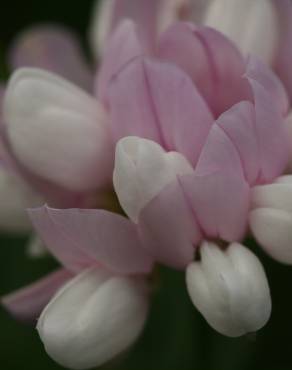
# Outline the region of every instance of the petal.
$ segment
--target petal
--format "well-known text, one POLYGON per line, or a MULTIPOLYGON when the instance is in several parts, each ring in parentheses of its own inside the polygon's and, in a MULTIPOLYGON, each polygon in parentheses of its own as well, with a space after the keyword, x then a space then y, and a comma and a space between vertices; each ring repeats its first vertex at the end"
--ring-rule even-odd
POLYGON ((158 261, 171 267, 179 269, 185 268, 192 260, 195 252, 195 247, 201 238, 201 232, 181 189, 177 181, 166 186, 152 201, 150 201, 142 211, 139 218, 139 224, 140 234, 145 246, 154 257, 158 261))
POLYGON ((28 233, 31 229, 31 224, 25 210, 27 208, 37 206, 43 203, 43 201, 28 185, 23 182, 23 180, 7 170, 4 167, 0 166, 0 230, 7 232, 28 233))
POLYGON ((217 0, 210 3, 203 22, 206 25, 212 27, 221 32, 231 39, 239 48, 245 54, 253 54, 259 56, 265 62, 272 64, 277 49, 277 45, 280 35, 280 24, 272 1, 268 0, 247 0, 243 1, 239 0, 217 0))
POLYGON ((258 242, 268 254, 278 261, 287 264, 292 264, 292 213, 281 210, 269 208, 259 208, 251 212, 249 217, 250 227, 254 236, 258 242))
POLYGON ((112 276, 100 269, 90 269, 79 275, 65 286, 54 298, 43 312, 39 320, 37 328, 46 350, 51 357, 60 364, 70 369, 83 369, 98 367, 130 347, 141 333, 148 313, 148 296, 145 281, 138 279, 112 276))
POLYGON ((201 176, 196 174, 181 176, 181 184, 193 210, 196 215, 198 223, 208 238, 219 238, 229 242, 238 241, 242 239, 246 230, 247 216, 250 201, 249 196, 249 186, 243 179, 235 174, 225 173, 221 171, 201 176))
POLYGON ((277 7, 278 14, 280 21, 281 32, 281 36, 278 41, 278 49, 275 55, 275 59, 274 64, 275 70, 285 86, 288 92, 291 102, 292 96, 292 81, 291 68, 292 50, 291 46, 292 38, 292 8, 290 0, 273 0, 273 5, 277 7))
POLYGON ((288 114, 289 104, 289 99, 286 91, 281 81, 273 72, 268 66, 263 63, 259 60, 253 57, 250 57, 247 63, 246 76, 250 79, 257 81, 271 96, 274 105, 277 104, 279 111, 284 115, 288 114))
POLYGON ((152 260, 144 249, 139 240, 135 226, 125 218, 120 215, 101 210, 90 210, 80 209, 61 210, 46 208, 42 208, 30 211, 33 223, 35 227, 50 250, 69 268, 76 270, 85 266, 101 264, 110 270, 123 274, 148 273, 152 268, 152 260))
POLYGON ((108 97, 108 90, 110 82, 114 77, 125 65, 136 57, 143 55, 145 52, 138 34, 139 29, 136 24, 129 20, 125 20, 119 25, 106 45, 101 65, 97 77, 97 95, 103 102, 107 103, 108 97))
POLYGON ((248 75, 247 76, 254 95, 256 132, 259 150, 259 155, 261 167, 261 175, 259 181, 264 182, 271 182, 273 179, 282 174, 287 164, 289 155, 288 140, 287 140, 283 118, 278 108, 277 101, 275 105, 273 95, 259 82, 248 75))
POLYGON ((109 129, 107 125, 107 117, 102 107, 99 103, 77 87, 57 76, 41 70, 33 69, 20 69, 11 79, 6 93, 4 105, 4 117, 8 135, 13 151, 21 163, 34 173, 48 180, 73 191, 82 191, 105 185, 109 181, 113 156, 109 129))
MULTIPOLYGON (((255 111, 253 106, 250 102, 241 102, 235 105, 220 116, 216 123, 223 131, 233 144, 233 145, 237 152, 244 172, 245 177, 249 184, 255 183, 259 177, 260 167, 259 151, 255 127, 255 111)), ((218 156, 220 148, 214 147, 214 156, 215 154, 215 148, 217 151, 218 156)), ((222 164, 227 163, 227 159, 225 159, 222 164)), ((211 149, 215 143, 210 144, 211 149)))
POLYGON ((196 162, 213 120, 212 114, 187 75, 173 65, 144 58, 139 58, 131 63, 117 75, 110 88, 110 101, 113 133, 116 140, 129 135, 135 135, 156 141, 168 150, 178 151, 185 155, 192 163, 196 162))
POLYGON ((271 312, 271 298, 267 279, 263 268, 257 257, 245 247, 236 243, 231 244, 226 251, 221 250, 216 244, 204 242, 201 248, 201 260, 191 263, 187 269, 186 278, 188 291, 193 303, 206 319, 213 328, 222 334, 232 337, 236 337, 255 332, 263 327, 269 319, 271 312))
POLYGON ((144 45, 148 48, 154 48, 157 31, 157 27, 158 13, 161 0, 141 0, 139 3, 131 0, 100 0, 96 5, 90 30, 90 39, 93 50, 96 57, 103 55, 106 46, 112 34, 120 24, 120 23, 126 19, 134 21, 140 28, 140 36, 144 45))
POLYGON ((1 298, 2 305, 16 318, 23 321, 32 321, 37 319, 43 309, 48 303, 57 290, 69 280, 72 276, 66 269, 60 269, 35 283, 12 293, 1 298))
POLYGON ((159 55, 164 59, 172 61, 180 67, 191 77, 201 93, 216 116, 223 112, 232 105, 244 99, 249 98, 248 87, 242 78, 245 68, 245 61, 236 48, 228 39, 218 32, 206 27, 197 27, 189 23, 177 23, 171 27, 161 37, 159 48, 159 55))
POLYGON ((20 34, 13 43, 9 56, 10 63, 13 69, 17 69, 21 67, 32 67, 41 68, 54 73, 58 74, 85 89, 91 92, 93 84, 93 76, 85 59, 83 52, 76 36, 64 28, 56 26, 44 24, 30 29, 20 34))
POLYGON ((28 243, 26 247, 27 249, 27 254, 29 258, 36 259, 46 257, 49 255, 47 247, 45 245, 39 237, 35 234, 33 234, 30 238, 28 243))
POLYGON ((113 177, 114 186, 121 205, 123 209, 133 222, 137 222, 140 212, 152 198, 153 198, 168 184, 176 180, 178 174, 183 174, 192 173, 193 169, 188 162, 180 153, 174 152, 167 153, 162 149, 160 145, 152 141, 135 137, 126 137, 118 142, 116 149, 115 167, 113 177))

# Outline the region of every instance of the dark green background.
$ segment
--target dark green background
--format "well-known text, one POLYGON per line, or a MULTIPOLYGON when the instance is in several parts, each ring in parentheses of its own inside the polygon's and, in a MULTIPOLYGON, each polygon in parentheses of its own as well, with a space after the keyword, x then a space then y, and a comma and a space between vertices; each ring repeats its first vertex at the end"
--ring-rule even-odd
MULTIPOLYGON (((135 347, 121 358, 105 368, 132 370, 207 370, 287 370, 292 368, 292 269, 278 264, 262 254, 256 247, 256 252, 261 258, 265 266, 271 287, 273 302, 273 315, 267 326, 254 338, 228 339, 214 332, 204 321, 196 310, 192 307, 185 290, 183 274, 161 268, 161 289, 154 298, 150 317, 144 334, 135 347)), ((76 30, 80 35, 86 48, 86 34, 92 1, 75 1, 70 0, 54 1, 24 0, 17 2, 2 1, 0 20, 0 54, 1 76, 4 77, 6 73, 4 58, 9 43, 18 32, 28 26, 45 21, 60 22, 76 30)), ((0 308, 0 370, 18 370, 27 369, 32 370, 61 369, 46 356, 34 327, 26 326, 15 321, 0 308)), ((0 294, 4 294, 33 280, 54 268, 55 263, 48 259, 33 261, 26 258, 24 245, 26 240, 20 238, 2 237, 0 241, 0 294)))

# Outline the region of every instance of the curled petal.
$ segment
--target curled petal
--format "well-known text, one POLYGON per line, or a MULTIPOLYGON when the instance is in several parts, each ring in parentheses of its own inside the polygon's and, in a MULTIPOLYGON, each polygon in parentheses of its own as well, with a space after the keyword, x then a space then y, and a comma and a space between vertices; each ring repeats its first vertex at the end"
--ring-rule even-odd
POLYGON ((269 288, 266 276, 263 268, 257 257, 245 247, 239 244, 234 243, 230 245, 226 251, 222 251, 218 246, 212 243, 204 242, 201 247, 201 260, 191 263, 187 269, 186 278, 188 291, 193 303, 206 319, 213 328, 222 334, 232 337, 236 337, 255 332, 263 327, 269 319, 271 312, 271 300, 269 288))
POLYGON ((6 125, 7 134, 13 151, 19 161, 34 173, 48 180, 73 191, 83 191, 103 186, 109 182, 113 156, 112 147, 109 130, 107 126, 107 117, 101 105, 87 94, 72 84, 53 74, 41 70, 28 68, 18 70, 11 79, 7 89, 4 104, 4 117, 6 125))
POLYGON ((23 321, 32 321, 37 319, 44 308, 59 288, 65 284, 68 280, 72 278, 72 274, 64 269, 60 269, 35 283, 12 293, 1 298, 2 305, 16 318, 23 321))
POLYGON ((41 68, 60 75, 88 91, 92 91, 92 82, 93 76, 86 62, 80 45, 76 36, 64 28, 44 24, 21 33, 14 42, 10 51, 9 60, 13 69, 17 69, 23 67, 30 67, 41 68))
POLYGON ((116 356, 130 347, 140 334, 143 328, 148 312, 148 296, 145 282, 137 278, 116 277, 98 269, 90 269, 79 275, 65 286, 53 299, 44 310, 38 322, 37 329, 47 352, 55 361, 64 366, 73 369, 85 369, 99 366, 116 356))
POLYGON ((124 210, 127 214, 134 222, 138 221, 140 211, 145 207, 148 202, 152 199, 168 184, 176 180, 177 176, 181 174, 192 173, 193 169, 189 163, 180 153, 174 152, 166 153, 160 145, 152 141, 135 137, 126 137, 118 142, 116 149, 116 153, 115 166, 113 178, 114 186, 120 202, 124 210))

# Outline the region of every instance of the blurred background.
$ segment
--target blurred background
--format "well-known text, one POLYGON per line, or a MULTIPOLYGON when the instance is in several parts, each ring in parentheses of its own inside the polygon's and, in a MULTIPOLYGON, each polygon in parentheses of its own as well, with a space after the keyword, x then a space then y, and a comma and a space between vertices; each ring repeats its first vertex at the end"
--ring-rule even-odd
MULTIPOLYGON (((281 265, 262 254, 257 247, 249 243, 262 260, 267 272, 271 288, 273 304, 273 312, 271 320, 265 328, 254 336, 237 339, 226 338, 214 332, 205 322, 191 304, 186 293, 184 282, 184 274, 161 268, 160 287, 154 299, 149 320, 142 337, 133 349, 114 362, 107 365, 105 369, 144 370, 248 370, 258 369, 275 370, 288 370, 292 368, 292 268, 281 265)), ((55 1, 26 0, 15 3, 3 2, 0 19, 0 80, 6 80, 8 73, 5 56, 11 41, 20 31, 34 24, 46 22, 61 23, 76 31, 80 37, 87 53, 87 32, 91 12, 94 1, 89 0, 76 2, 69 0, 55 1)), ((33 369, 49 370, 61 369, 47 357, 34 327, 17 322, 0 307, 0 370, 33 369)), ((2 234, 0 238, 0 294, 2 295, 33 281, 55 268, 56 263, 48 258, 33 260, 28 258, 25 249, 25 238, 6 236, 2 234)))

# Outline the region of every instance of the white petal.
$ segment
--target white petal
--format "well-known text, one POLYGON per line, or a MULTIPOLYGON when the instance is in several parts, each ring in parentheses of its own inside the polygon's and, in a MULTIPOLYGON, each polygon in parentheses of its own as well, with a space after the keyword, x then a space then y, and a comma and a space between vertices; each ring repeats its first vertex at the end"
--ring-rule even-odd
POLYGON ((43 312, 39 320, 37 327, 41 338, 49 355, 57 362, 63 366, 74 369, 85 369, 99 366, 111 359, 128 348, 137 339, 143 328, 148 310, 148 297, 145 282, 137 278, 115 277, 99 269, 90 269, 75 278, 62 289, 49 304, 43 312))
POLYGON ((77 87, 58 76, 44 71, 32 68, 25 68, 17 71, 12 77, 7 89, 4 101, 4 119, 7 124, 8 136, 13 150, 19 161, 36 174, 71 190, 81 191, 104 185, 109 179, 113 154, 109 131, 107 124, 107 117, 101 105, 94 99, 77 87))
POLYGON ((104 50, 105 45, 108 38, 112 29, 113 20, 114 16, 114 9, 116 0, 101 0, 96 2, 93 12, 93 15, 89 32, 89 40, 94 54, 97 59, 101 56, 104 50))
POLYGON ((251 230, 257 241, 264 249, 269 254, 274 258, 282 263, 291 264, 292 262, 292 213, 281 210, 269 208, 260 208, 252 211, 249 219, 251 230))
POLYGON ((280 35, 280 26, 277 11, 272 1, 268 0, 217 0, 211 2, 208 10, 206 13, 204 23, 220 31, 233 40, 241 50, 244 53, 254 54, 262 58, 262 60, 270 64, 272 63, 275 57, 277 45, 280 35))
POLYGON ((30 231, 32 227, 26 212, 27 208, 38 206, 43 204, 43 200, 19 178, 15 175, 9 172, 4 168, 0 166, 0 230, 10 232, 26 232, 30 231))
POLYGON ((201 261, 197 261, 190 264, 187 270, 186 277, 188 291, 193 303, 206 319, 213 328, 222 334, 232 337, 236 337, 256 331, 263 327, 269 319, 271 311, 271 300, 269 288, 266 276, 263 268, 257 257, 250 251, 242 245, 235 243, 230 245, 226 251, 222 251, 219 247, 212 243, 204 242, 201 247, 201 261))
POLYGON ((292 213, 292 176, 286 176, 279 178, 272 184, 260 186, 257 186, 252 189, 252 200, 253 208, 272 208, 286 211, 292 213))
POLYGON ((48 250, 42 241, 37 235, 33 234, 30 239, 27 246, 27 253, 29 257, 34 258, 40 258, 48 256, 49 253, 48 250))
POLYGON ((193 173, 193 169, 187 160, 180 153, 174 152, 166 153, 160 145, 152 141, 135 137, 127 137, 119 141, 116 148, 115 166, 113 178, 114 186, 120 202, 124 210, 127 214, 134 222, 138 222, 139 213, 146 205, 152 199, 167 185, 176 180, 177 175, 193 173))

